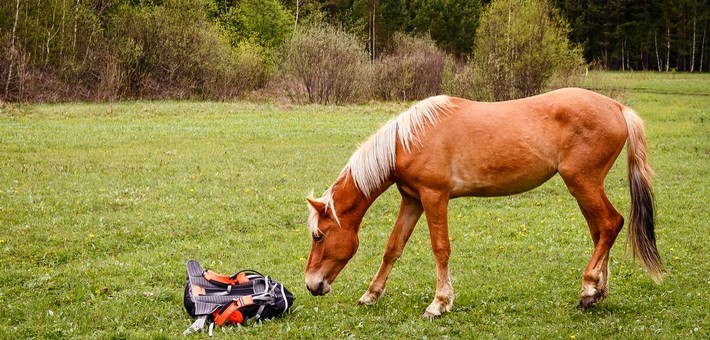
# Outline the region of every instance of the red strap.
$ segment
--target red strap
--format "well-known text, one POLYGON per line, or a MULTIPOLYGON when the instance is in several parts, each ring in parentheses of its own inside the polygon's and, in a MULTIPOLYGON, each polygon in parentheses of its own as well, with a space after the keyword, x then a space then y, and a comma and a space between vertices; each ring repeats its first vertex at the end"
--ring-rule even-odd
POLYGON ((249 280, 247 276, 244 272, 240 272, 236 274, 235 281, 239 284, 243 284, 249 282, 249 280))
POLYGON ((203 277, 209 281, 213 281, 221 283, 227 285, 236 285, 245 283, 250 282, 245 273, 240 272, 235 275, 231 276, 226 275, 218 274, 209 270, 207 270, 203 273, 203 277))
POLYGON ((224 325, 228 320, 230 324, 231 323, 236 323, 241 324, 244 322, 242 313, 237 310, 242 307, 253 304, 252 296, 244 296, 237 298, 228 305, 224 310, 220 311, 215 311, 213 314, 215 323, 220 326, 224 325))
POLYGON ((214 313, 214 319, 216 324, 221 326, 228 320, 233 323, 242 323, 243 319, 242 313, 236 310, 240 307, 236 302, 231 302, 222 312, 216 311, 214 313))

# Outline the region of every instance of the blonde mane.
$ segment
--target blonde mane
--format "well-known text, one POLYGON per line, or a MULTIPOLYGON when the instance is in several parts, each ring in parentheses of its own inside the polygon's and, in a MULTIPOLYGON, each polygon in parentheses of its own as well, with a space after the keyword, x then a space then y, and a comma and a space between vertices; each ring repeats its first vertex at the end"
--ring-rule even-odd
MULTIPOLYGON (((332 192, 332 185, 324 194, 321 198, 317 199, 313 198, 313 191, 308 195, 308 199, 309 198, 322 203, 325 204, 326 210, 331 208, 335 222, 340 226, 340 222, 337 215, 335 210, 332 192)), ((308 223, 309 229, 312 235, 322 234, 322 231, 318 228, 319 222, 319 212, 312 206, 308 203, 309 214, 308 223)))
POLYGON ((455 106, 448 96, 442 95, 428 98, 419 102, 382 127, 359 147, 351 157, 341 173, 341 178, 349 173, 352 177, 357 187, 364 195, 369 197, 373 191, 380 187, 394 169, 396 157, 396 141, 401 144, 406 152, 411 152, 412 144, 421 145, 420 136, 428 125, 435 126, 440 120, 442 116, 450 113, 455 106))
MULTIPOLYGON (((396 141, 401 144, 406 152, 410 152, 413 145, 421 145, 420 137, 427 125, 435 126, 444 115, 451 113, 455 106, 448 96, 440 95, 422 100, 409 109, 387 123, 365 141, 353 154, 335 182, 328 188, 321 198, 314 199, 311 192, 310 198, 325 204, 326 208, 331 210, 337 224, 340 225, 333 202, 333 191, 348 175, 352 176, 356 186, 364 195, 369 197, 388 177, 394 168, 396 157, 396 141)), ((308 205, 310 213, 308 223, 310 231, 314 235, 319 234, 319 214, 312 206, 308 205)))

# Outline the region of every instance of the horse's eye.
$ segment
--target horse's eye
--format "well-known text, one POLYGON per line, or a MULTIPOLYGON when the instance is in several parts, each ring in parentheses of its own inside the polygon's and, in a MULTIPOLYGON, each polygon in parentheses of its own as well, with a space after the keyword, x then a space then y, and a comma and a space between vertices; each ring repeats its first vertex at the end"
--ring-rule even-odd
POLYGON ((320 242, 324 239, 324 235, 322 234, 314 234, 313 236, 313 240, 316 242, 320 242))

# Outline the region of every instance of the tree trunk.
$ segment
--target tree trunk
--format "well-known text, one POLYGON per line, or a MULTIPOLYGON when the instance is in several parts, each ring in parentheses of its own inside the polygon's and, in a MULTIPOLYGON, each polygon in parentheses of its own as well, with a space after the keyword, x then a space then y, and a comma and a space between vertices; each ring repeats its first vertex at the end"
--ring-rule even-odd
POLYGON ((78 28, 78 13, 80 4, 80 0, 76 0, 75 10, 74 17, 73 36, 72 47, 72 62, 74 62, 76 55, 77 34, 78 28))
POLYGON ((670 57, 670 23, 668 23, 667 30, 667 49, 666 60, 665 71, 667 72, 669 71, 670 57))
POLYGON ((701 50, 700 59, 699 72, 702 72, 703 70, 704 53, 705 49, 705 43, 707 24, 707 20, 704 25, 703 33, 703 37, 701 45, 701 50))
POLYGON ((60 39, 59 56, 59 60, 62 65, 64 64, 64 58, 65 40, 66 42, 65 34, 65 30, 66 8, 66 0, 62 0, 62 11, 60 27, 60 39))
POLYGON ((691 59, 690 72, 694 72, 695 61, 696 33, 696 21, 694 18, 693 23, 693 29, 692 46, 691 59))
POLYGON ((12 75, 14 64, 15 56, 17 53, 15 49, 16 31, 18 21, 19 17, 19 13, 20 1, 16 0, 16 5, 15 18, 12 30, 11 37, 11 42, 9 54, 9 66, 8 73, 5 86, 4 96, 7 100, 9 97, 9 86, 13 75, 12 75))
POLYGON ((372 35, 371 48, 372 62, 374 63, 376 59, 376 12, 377 2, 378 1, 374 0, 372 1, 371 22, 371 29, 372 35))
POLYGON ((658 50, 658 45, 657 32, 655 32, 654 35, 654 41, 656 58, 658 71, 661 72, 663 67, 662 65, 662 61, 660 58, 660 56, 658 50))
POLYGON ((299 8, 300 0, 296 0, 296 11, 295 16, 294 29, 294 33, 296 32, 299 16, 299 8))
POLYGON ((621 68, 622 72, 625 71, 625 63, 624 59, 625 55, 625 50, 626 40, 624 39, 622 40, 621 51, 621 68))

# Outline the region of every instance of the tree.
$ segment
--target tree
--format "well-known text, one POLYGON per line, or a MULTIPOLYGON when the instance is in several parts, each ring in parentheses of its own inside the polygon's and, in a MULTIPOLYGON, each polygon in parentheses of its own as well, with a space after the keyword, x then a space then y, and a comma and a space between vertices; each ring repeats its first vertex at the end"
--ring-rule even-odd
POLYGON ((571 40, 583 45, 585 58, 589 61, 594 61, 603 68, 620 69, 636 69, 666 71, 674 69, 681 71, 693 71, 700 68, 703 63, 707 65, 704 55, 705 50, 701 39, 710 16, 710 0, 617 0, 607 1, 585 0, 554 0, 569 21, 572 29, 570 36, 571 40))
POLYGON ((281 47, 293 30, 294 18, 290 12, 280 4, 278 0, 242 0, 237 2, 235 6, 227 6, 222 14, 218 19, 223 28, 227 33, 233 45, 236 46, 242 42, 249 42, 260 46, 267 49, 272 49, 281 47))
POLYGON ((17 24, 19 16, 20 0, 16 0, 16 5, 14 18, 14 22, 12 28, 11 37, 11 41, 8 56, 9 64, 4 92, 4 97, 7 98, 9 97, 9 89, 13 74, 12 75, 16 53, 15 49, 16 33, 17 24))
POLYGON ((459 56, 470 55, 473 51, 473 44, 480 16, 484 1, 478 0, 412 0, 408 1, 394 0, 379 0, 378 28, 382 47, 388 43, 397 31, 417 35, 428 35, 435 41, 441 49, 459 56))
POLYGON ((448 0, 414 0, 411 4, 414 16, 408 28, 414 34, 429 34, 433 40, 437 42, 440 48, 450 53, 460 56, 472 54, 476 31, 483 6, 481 1, 463 0, 452 1, 448 0))
POLYGON ((580 49, 572 45, 567 38, 569 31, 568 25, 550 3, 544 0, 494 0, 484 11, 476 36, 475 46, 474 65, 480 73, 482 86, 489 86, 490 96, 497 101, 525 97, 540 93, 554 76, 561 77, 573 77, 581 75, 583 60, 580 49))

